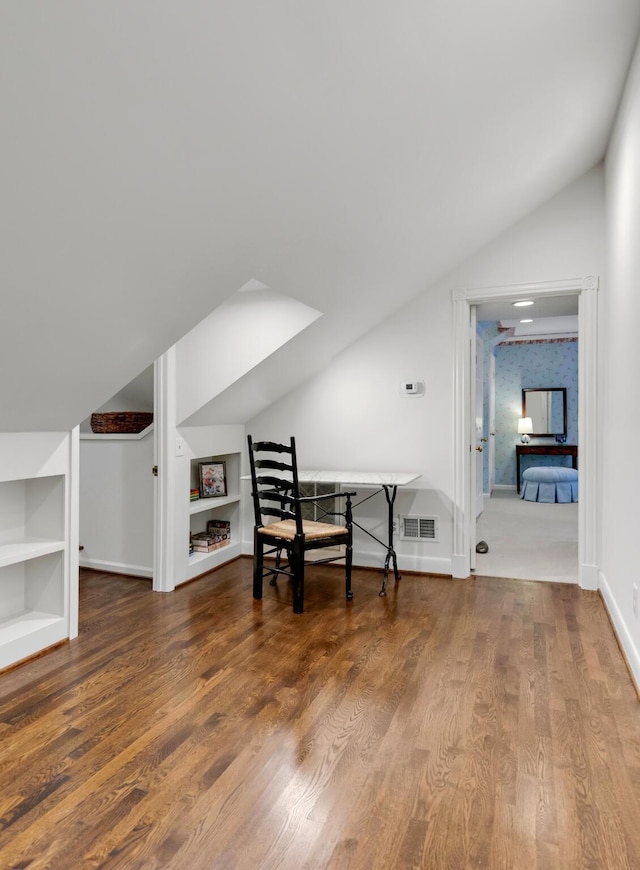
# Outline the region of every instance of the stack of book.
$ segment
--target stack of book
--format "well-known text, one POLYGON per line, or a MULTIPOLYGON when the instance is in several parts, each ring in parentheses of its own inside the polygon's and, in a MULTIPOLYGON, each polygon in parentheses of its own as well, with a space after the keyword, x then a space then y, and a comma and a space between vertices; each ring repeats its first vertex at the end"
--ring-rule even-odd
POLYGON ((230 536, 230 521, 222 520, 209 520, 207 523, 207 533, 216 535, 221 539, 228 539, 230 536))
POLYGON ((227 521, 216 521, 212 520, 207 523, 207 531, 192 534, 190 542, 190 552, 199 553, 208 553, 220 548, 228 544, 230 540, 230 523, 227 521))
POLYGON ((190 492, 190 501, 194 501, 199 500, 199 489, 191 489, 190 492))

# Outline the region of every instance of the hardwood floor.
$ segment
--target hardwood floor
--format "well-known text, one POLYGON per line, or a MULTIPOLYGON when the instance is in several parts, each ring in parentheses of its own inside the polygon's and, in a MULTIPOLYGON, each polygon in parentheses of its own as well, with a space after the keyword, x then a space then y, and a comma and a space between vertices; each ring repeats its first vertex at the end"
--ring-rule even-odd
POLYGON ((251 562, 244 558, 171 594, 153 594, 147 581, 90 572, 81 573, 81 637, 0 677, 0 868, 190 868, 284 869, 401 868, 545 868, 640 868, 640 707, 598 594, 568 586, 479 577, 468 581, 407 575, 385 600, 378 597, 379 574, 355 570, 353 603, 344 603, 340 569, 319 566, 308 584, 305 614, 294 616, 286 583, 279 593, 267 586, 262 604, 251 599, 251 562))

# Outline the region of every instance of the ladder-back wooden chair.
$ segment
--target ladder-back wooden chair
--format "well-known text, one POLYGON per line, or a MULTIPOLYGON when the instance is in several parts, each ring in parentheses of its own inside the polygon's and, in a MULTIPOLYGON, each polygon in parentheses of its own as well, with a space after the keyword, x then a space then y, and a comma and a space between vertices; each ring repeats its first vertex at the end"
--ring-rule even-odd
POLYGON ((304 607, 304 591, 305 565, 345 560, 345 592, 347 601, 352 599, 351 580, 352 552, 352 514, 351 497, 357 493, 343 492, 328 493, 317 496, 300 496, 295 441, 292 436, 289 444, 253 440, 249 434, 248 441, 255 518, 254 549, 253 597, 259 601, 263 597, 263 578, 271 577, 271 585, 275 585, 278 575, 283 574, 291 578, 293 586, 293 612, 302 614, 304 607), (335 517, 341 519, 340 523, 314 521, 303 518, 303 507, 312 503, 322 509, 320 518, 335 517), (345 551, 309 561, 304 557, 308 551, 340 546, 344 545, 345 551), (344 510, 335 511, 335 499, 345 499, 344 510), (265 556, 274 558, 265 566, 265 556), (327 502, 327 509, 322 508, 321 502, 327 502), (282 563, 285 554, 286 564, 282 563))

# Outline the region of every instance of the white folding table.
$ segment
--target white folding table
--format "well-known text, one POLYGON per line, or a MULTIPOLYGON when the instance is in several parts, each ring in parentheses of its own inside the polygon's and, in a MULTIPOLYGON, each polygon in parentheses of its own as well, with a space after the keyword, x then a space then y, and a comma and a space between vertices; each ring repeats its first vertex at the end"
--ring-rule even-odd
POLYGON ((330 483, 342 486, 352 486, 373 488, 374 492, 354 504, 354 508, 381 492, 384 492, 388 507, 388 525, 387 542, 382 541, 354 520, 353 524, 386 549, 383 580, 379 595, 385 597, 390 563, 393 567, 394 577, 396 581, 401 577, 397 565, 397 557, 394 547, 393 508, 398 486, 406 486, 421 477, 419 473, 385 472, 372 472, 333 470, 298 470, 298 476, 299 482, 312 483, 330 483))

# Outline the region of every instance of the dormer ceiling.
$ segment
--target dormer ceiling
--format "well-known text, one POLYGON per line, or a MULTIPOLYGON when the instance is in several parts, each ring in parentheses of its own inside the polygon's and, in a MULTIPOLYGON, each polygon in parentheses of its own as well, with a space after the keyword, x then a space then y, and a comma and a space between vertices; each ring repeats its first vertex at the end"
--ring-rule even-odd
MULTIPOLYGON (((310 375, 309 361, 335 354, 602 160, 638 32, 640 4, 637 0, 549 0, 533 3, 463 1, 290 3, 141 0, 131 3, 89 3, 79 0, 39 3, 5 0, 0 15, 0 98, 3 106, 2 217, 0 352, 0 431, 67 429, 82 421, 251 278, 323 314, 290 349, 304 355, 303 365, 288 365, 285 379, 310 375)), ((242 413, 256 412, 248 397, 242 413)))

